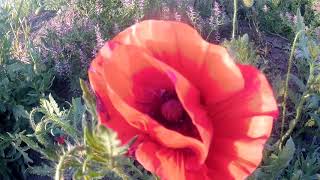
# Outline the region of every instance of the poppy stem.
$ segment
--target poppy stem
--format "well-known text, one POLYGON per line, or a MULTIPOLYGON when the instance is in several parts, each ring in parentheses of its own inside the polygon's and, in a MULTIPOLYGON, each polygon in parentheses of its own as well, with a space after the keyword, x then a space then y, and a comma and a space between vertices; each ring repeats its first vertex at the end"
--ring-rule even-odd
POLYGON ((55 173, 55 177, 54 180, 62 180, 63 178, 63 174, 65 162, 69 156, 76 152, 82 151, 86 149, 85 148, 84 146, 76 146, 72 148, 65 153, 61 156, 60 157, 58 163, 56 167, 55 173))
POLYGON ((232 39, 236 38, 235 37, 236 26, 237 16, 237 7, 238 9, 237 5, 237 1, 239 0, 234 0, 234 7, 233 20, 233 24, 232 39))
MULTIPOLYGON (((285 136, 284 138, 284 127, 285 117, 287 109, 287 104, 288 88, 291 71, 292 67, 292 63, 295 49, 297 42, 297 41, 299 37, 302 32, 303 31, 299 31, 295 36, 292 47, 291 46, 291 51, 288 64, 288 69, 286 77, 284 93, 283 101, 282 106, 282 113, 281 128, 280 141, 279 145, 279 149, 281 149, 282 145, 286 138, 285 136)), ((298 117, 298 113, 297 111, 297 115, 298 117)), ((290 131, 289 136, 291 133, 290 131)), ((300 103, 302 100, 301 98, 301 100, 300 103)), ((297 110, 299 110, 298 108, 297 110)), ((300 104, 299 105, 300 107, 300 104)), ((286 134, 287 136, 287 133, 286 134)))

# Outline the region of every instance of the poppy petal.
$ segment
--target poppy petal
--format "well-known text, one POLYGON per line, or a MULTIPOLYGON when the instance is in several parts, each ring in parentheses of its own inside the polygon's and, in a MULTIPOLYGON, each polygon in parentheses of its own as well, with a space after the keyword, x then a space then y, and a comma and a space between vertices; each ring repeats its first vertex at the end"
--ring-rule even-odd
POLYGON ((126 143, 134 137, 139 131, 128 124, 114 107, 110 101, 106 90, 106 86, 103 77, 104 77, 103 64, 105 63, 105 59, 99 54, 92 62, 88 74, 91 86, 96 95, 98 116, 100 123, 118 132, 119 137, 122 143, 126 143))
POLYGON ((236 92, 242 89, 244 85, 244 81, 239 69, 230 57, 226 49, 222 47, 211 44, 202 39, 195 29, 183 23, 166 21, 148 20, 134 25, 122 32, 113 39, 123 44, 134 45, 145 49, 151 53, 153 57, 157 58, 176 70, 188 79, 198 88, 206 103, 215 103, 227 98, 236 92), (212 91, 214 88, 214 94, 212 91))
MULTIPOLYGON (((269 123, 269 126, 265 127, 258 127, 258 129, 263 132, 259 132, 260 137, 256 137, 256 133, 253 138, 238 138, 238 139, 226 137, 216 137, 214 136, 208 157, 207 158, 206 164, 210 170, 215 171, 212 176, 215 177, 221 176, 225 179, 244 179, 254 171, 260 163, 262 159, 262 153, 264 146, 265 142, 267 141, 270 134, 271 133, 273 117, 269 116, 262 116, 260 117, 254 117, 253 121, 265 121, 263 124, 269 123)), ((250 135, 248 132, 248 136, 250 135)))
POLYGON ((246 82, 244 89, 229 99, 214 106, 209 107, 210 115, 213 121, 214 130, 212 145, 206 163, 209 169, 211 170, 213 177, 224 177, 224 179, 243 179, 252 173, 260 163, 262 157, 262 153, 264 145, 271 133, 274 118, 277 117, 278 113, 277 105, 270 87, 264 75, 251 66, 239 65, 246 82))
POLYGON ((196 180, 201 179, 205 180, 209 179, 207 176, 205 167, 200 167, 198 170, 192 171, 187 170, 185 167, 186 161, 185 163, 184 153, 177 150, 166 148, 154 143, 148 141, 141 144, 138 147, 135 154, 138 161, 148 170, 154 173, 159 176, 163 180, 196 180))
POLYGON ((161 73, 163 73, 149 63, 152 61, 158 61, 146 53, 143 49, 130 46, 121 45, 115 48, 110 59, 104 67, 105 76, 104 81, 106 82, 107 90, 110 99, 115 108, 125 119, 130 125, 140 130, 164 146, 172 148, 184 148, 191 149, 194 154, 193 156, 197 159, 204 159, 207 153, 203 143, 197 139, 183 135, 175 131, 166 128, 146 114, 139 111, 134 103, 134 94, 132 91, 134 82, 132 80, 136 74, 147 69, 153 68, 161 73), (135 61, 132 60, 133 57, 135 61))
MULTIPOLYGON (((270 116, 276 118, 278 115, 278 111, 277 104, 274 97, 273 92, 267 80, 264 75, 255 68, 251 66, 243 65, 239 65, 239 66, 246 81, 245 87, 244 89, 228 99, 220 103, 212 105, 207 107, 210 118, 211 117, 213 125, 215 129, 214 136, 231 137, 239 138, 247 136, 249 130, 254 131, 249 127, 254 127, 254 123, 258 124, 259 119, 253 118, 255 116, 270 116)), ((267 131, 272 127, 272 122, 262 120, 261 123, 269 122, 261 126, 262 130, 264 126, 267 131)))
POLYGON ((212 126, 211 122, 208 117, 204 107, 200 101, 200 94, 198 90, 185 78, 179 73, 175 70, 164 63, 160 61, 155 60, 151 60, 149 63, 160 69, 168 74, 168 76, 174 84, 178 97, 184 108, 188 113, 191 118, 192 122, 195 126, 200 135, 202 141, 205 147, 206 147, 205 152, 207 152, 203 155, 202 163, 206 157, 211 143, 212 133, 212 126))

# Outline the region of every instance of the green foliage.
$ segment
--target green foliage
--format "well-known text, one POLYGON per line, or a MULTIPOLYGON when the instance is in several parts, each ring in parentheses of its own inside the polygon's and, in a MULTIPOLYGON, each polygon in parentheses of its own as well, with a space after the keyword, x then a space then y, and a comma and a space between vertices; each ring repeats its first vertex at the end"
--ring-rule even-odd
POLYGON ((305 30, 305 24, 298 8, 297 15, 297 22, 294 28, 297 34, 294 42, 292 46, 291 55, 289 61, 289 69, 287 75, 287 79, 283 93, 284 100, 282 106, 283 110, 282 117, 283 123, 281 124, 282 132, 278 140, 272 145, 264 159, 264 164, 258 169, 254 175, 255 179, 263 178, 270 179, 280 178, 285 179, 319 179, 319 168, 317 168, 319 161, 319 144, 317 143, 319 126, 318 122, 319 118, 319 105, 320 101, 319 86, 317 82, 320 68, 319 63, 320 48, 319 44, 312 39, 305 30), (285 156, 288 161, 284 160, 281 158, 276 161, 273 160, 274 151, 280 157, 282 150, 285 156), (288 148, 288 144, 293 144, 293 140, 296 144, 295 148, 288 148), (292 72, 290 66, 295 64, 296 72, 292 72), (289 152, 288 149, 295 149, 296 153, 289 152), (265 170, 271 167, 270 171, 265 170), (288 96, 288 101, 285 100, 288 96))
MULTIPOLYGON (((210 41, 221 42, 220 35, 227 37, 220 28, 225 25, 230 25, 233 7, 232 1, 190 0, 175 1, 165 0, 133 1, 129 4, 119 0, 91 0, 87 1, 45 0, 10 0, 0 5, 0 158, 0 179, 25 179, 30 174, 61 178, 86 179, 157 179, 134 160, 124 156, 136 138, 126 145, 121 145, 116 133, 98 123, 94 98, 84 80, 78 83, 79 77, 86 79, 88 65, 98 49, 103 45, 104 41, 110 39, 120 31, 136 22, 145 19, 155 19, 176 20, 188 23, 197 29, 204 38, 210 41), (37 33, 30 26, 29 18, 47 13, 52 12, 56 16, 43 25, 48 28, 37 44, 31 36, 37 33), (58 63, 64 63, 68 68, 60 74, 58 63), (83 92, 83 98, 71 98, 80 93, 80 85, 83 92), (68 92, 60 92, 59 88, 69 88, 68 92), (53 73, 56 77, 53 83, 53 73), (51 91, 53 95, 46 96, 51 91), (71 102, 60 103, 66 100, 71 102)), ((320 13, 314 9, 315 0, 239 0, 234 19, 235 27, 243 25, 237 22, 248 21, 263 30, 279 34, 291 40, 295 34, 299 34, 292 51, 292 68, 287 75, 288 79, 287 87, 281 72, 273 82, 278 85, 277 94, 280 100, 284 97, 289 100, 282 107, 284 111, 283 133, 279 136, 279 128, 277 123, 272 139, 266 146, 262 165, 250 178, 255 179, 319 179, 320 169, 319 134, 320 122, 320 67, 319 62, 320 46, 312 31, 320 24, 320 13)), ((261 69, 261 62, 253 43, 249 41, 247 34, 223 43, 238 63, 255 65, 261 69)))
POLYGON ((57 11, 61 9, 67 5, 68 3, 68 1, 66 0, 43 0, 41 1, 40 2, 40 8, 46 10, 52 10, 57 11))
POLYGON ((268 155, 268 158, 261 167, 256 170, 249 179, 251 180, 274 179, 278 179, 283 171, 289 164, 292 159, 293 159, 295 151, 296 150, 295 145, 292 139, 289 139, 283 149, 268 155))
POLYGON ((219 28, 223 27, 225 25, 230 22, 230 20, 224 11, 223 6, 223 4, 222 4, 217 1, 214 2, 209 0, 204 0, 202 1, 196 1, 196 2, 193 6, 189 4, 184 5, 186 6, 181 6, 180 13, 185 16, 188 17, 188 21, 192 24, 194 28, 196 28, 205 39, 209 41, 215 41, 219 42, 220 41, 220 37, 219 28))
POLYGON ((13 172, 14 173, 16 173, 20 171, 24 171, 26 167, 23 165, 28 164, 33 162, 28 155, 27 151, 31 148, 22 144, 23 142, 20 137, 23 136, 24 132, 19 132, 21 133, 9 134, 11 133, 4 134, 0 134, 0 160, 1 164, 0 169, 1 169, 0 173, 0 177, 3 179, 10 179, 14 178, 13 172), (12 169, 12 168, 16 168, 17 169, 12 169))
POLYGON ((249 41, 249 38, 247 34, 243 35, 243 36, 236 39, 233 39, 229 41, 228 40, 224 41, 223 46, 225 46, 233 57, 237 63, 244 64, 250 64, 258 67, 260 58, 259 57, 256 53, 256 49, 254 47, 253 43, 249 41))
MULTIPOLYGON (((298 153, 296 153, 296 161, 290 164, 292 165, 288 167, 285 173, 289 180, 290 179, 302 179, 300 180, 307 179, 319 179, 320 165, 319 167, 320 159, 319 146, 315 143, 315 139, 314 139, 307 149, 303 149, 298 153)), ((308 144, 301 143, 301 144, 306 145, 308 144)))
MULTIPOLYGON (((7 162, 17 161, 15 163, 17 170, 20 169, 23 173, 27 172, 39 175, 45 175, 47 176, 51 174, 53 177, 54 171, 54 165, 61 153, 62 153, 67 142, 72 144, 77 143, 81 140, 77 133, 76 129, 81 123, 78 118, 85 112, 85 109, 81 102, 80 98, 73 99, 70 109, 61 111, 50 94, 49 100, 41 99, 41 103, 40 107, 34 109, 30 114, 30 121, 35 132, 26 134, 26 130, 12 135, 10 134, 1 136, 0 141, 0 153, 3 159, 3 163, 5 163, 2 168, 4 172, 0 176, 4 178, 12 178, 10 167, 7 162), (40 153, 47 163, 43 163, 31 167, 33 160, 27 155, 31 152, 30 150, 40 153), (39 123, 35 119, 36 113, 41 113, 39 123), (62 143, 57 140, 57 138, 62 138, 64 138, 62 143), (25 164, 29 168, 25 171, 25 164), (6 168, 10 168, 7 171, 6 168)), ((27 174, 23 174, 24 177, 27 174)))
POLYGON ((35 65, 29 64, 24 64, 20 62, 16 61, 9 61, 5 64, 0 64, 0 101, 1 99, 0 108, 0 112, 1 116, 5 119, 11 119, 11 121, 3 122, 4 126, 0 128, 9 131, 13 131, 19 128, 24 129, 27 127, 22 125, 24 120, 28 117, 26 111, 31 109, 29 108, 38 103, 37 99, 43 96, 50 86, 52 78, 50 72, 47 73, 37 74, 34 70, 35 65))
POLYGON ((83 90, 83 97, 86 103, 86 107, 89 112, 94 112, 93 114, 88 114, 84 120, 83 135, 83 141, 67 148, 60 157, 59 161, 56 167, 55 179, 58 180, 63 177, 64 171, 71 168, 73 171, 73 179, 97 179, 101 178, 122 179, 149 179, 153 178, 145 170, 137 168, 133 160, 131 160, 127 157, 123 156, 127 151, 128 148, 134 143, 135 139, 134 139, 126 145, 122 146, 120 141, 118 140, 117 135, 114 131, 96 123, 95 106, 95 102, 93 97, 88 90, 88 88, 81 79, 81 86, 83 90), (87 118, 91 117, 91 119, 87 118))
POLYGON ((49 90, 53 78, 50 70, 40 69, 43 64, 39 63, 34 55, 34 51, 30 51, 29 57, 34 60, 28 63, 22 62, 15 56, 15 43, 17 43, 17 35, 20 31, 22 26, 22 21, 19 17, 28 13, 29 13, 30 7, 20 1, 19 8, 6 4, 1 7, 0 16, 0 40, 0 97, 0 152, 1 165, 0 178, 3 179, 8 179, 24 177, 23 173, 27 167, 32 161, 28 155, 30 147, 28 147, 22 138, 27 139, 23 134, 30 131, 28 120, 29 117, 27 111, 31 110, 32 107, 38 104, 38 99, 45 96, 43 95, 49 90))
POLYGON ((77 8, 80 12, 81 16, 87 17, 93 20, 101 29, 102 34, 104 39, 109 39, 114 36, 117 32, 117 30, 123 29, 134 23, 134 21, 139 19, 142 17, 138 15, 142 13, 138 11, 140 11, 138 8, 138 4, 136 3, 131 6, 124 6, 120 0, 81 0, 76 4, 77 8))
MULTIPOLYGON (((47 65, 54 70, 54 73, 56 77, 54 84, 64 83, 66 87, 68 93, 75 95, 80 95, 80 90, 78 82, 79 77, 83 78, 87 78, 87 73, 88 65, 90 61, 93 57, 94 47, 97 44, 95 34, 94 27, 93 23, 88 21, 84 21, 81 16, 77 15, 72 15, 73 11, 72 10, 69 12, 71 15, 65 16, 61 15, 61 18, 59 15, 53 19, 53 23, 61 23, 65 21, 71 21, 72 25, 61 24, 61 26, 69 27, 64 30, 60 30, 61 27, 52 27, 41 40, 41 45, 40 43, 39 48, 43 49, 41 56, 45 60, 47 65)), ((63 96, 58 92, 56 93, 61 96, 63 96)))
POLYGON ((312 29, 316 28, 316 27, 320 26, 320 15, 313 9, 314 5, 318 0, 280 0, 282 1, 276 0, 266 0, 256 3, 254 11, 253 10, 253 15, 257 14, 257 18, 258 22, 262 29, 275 33, 283 35, 293 40, 295 30, 294 30, 296 19, 295 15, 297 9, 301 9, 302 15, 305 19, 305 23, 312 29))
POLYGON ((21 171, 40 176, 50 176, 56 179, 61 179, 65 177, 73 177, 73 179, 97 179, 101 178, 124 179, 153 179, 153 176, 141 167, 137 166, 137 162, 129 158, 124 156, 130 146, 135 142, 136 137, 126 145, 121 145, 116 133, 109 129, 97 123, 96 115, 88 112, 95 112, 95 103, 94 99, 85 83, 81 79, 81 84, 84 93, 83 97, 87 105, 82 104, 81 98, 74 98, 68 109, 61 109, 51 95, 46 99, 40 99, 40 106, 33 109, 30 113, 30 123, 35 132, 26 134, 26 130, 14 135, 10 134, 0 136, 0 151, 0 155, 2 155, 0 176, 8 179, 12 178, 10 174, 11 170, 7 166, 7 162, 12 160, 21 159, 22 163, 27 165, 28 167, 21 165, 19 167, 28 169, 21 171), (28 155, 31 149, 41 154, 42 163, 34 165, 32 160, 28 155), (9 153, 5 153, 6 148, 12 147, 9 153))
POLYGON ((64 89, 59 89, 55 90, 58 95, 70 101, 66 96, 66 94, 70 94, 74 96, 79 96, 81 92, 78 81, 79 78, 87 79, 87 72, 90 61, 93 59, 97 51, 101 48, 105 41, 111 38, 121 30, 134 23, 135 19, 139 19, 141 18, 137 5, 134 5, 129 7, 122 5, 121 0, 104 0, 76 1, 68 3, 61 1, 58 2, 64 5, 57 4, 56 7, 52 4, 48 5, 48 3, 53 3, 57 1, 46 0, 44 6, 50 6, 50 9, 59 10, 55 17, 49 20, 46 28, 42 29, 45 35, 38 40, 37 47, 41 49, 41 56, 49 67, 53 69, 56 77, 54 84, 54 87, 58 86, 62 83, 65 85, 64 89))

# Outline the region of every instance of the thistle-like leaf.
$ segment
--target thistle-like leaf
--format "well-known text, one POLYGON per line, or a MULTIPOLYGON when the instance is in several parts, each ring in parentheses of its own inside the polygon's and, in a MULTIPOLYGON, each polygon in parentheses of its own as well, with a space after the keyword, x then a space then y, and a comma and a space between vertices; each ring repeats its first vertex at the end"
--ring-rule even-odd
POLYGON ((30 167, 27 169, 28 173, 40 176, 47 176, 52 177, 54 174, 54 168, 46 164, 42 164, 38 166, 34 166, 30 167))
POLYGON ((58 105, 50 93, 49 96, 50 109, 52 109, 54 113, 60 116, 61 114, 60 110, 58 105))
POLYGON ((88 110, 90 112, 94 119, 97 117, 96 110, 96 102, 94 96, 90 91, 88 86, 87 85, 84 80, 80 79, 80 84, 83 94, 83 96, 82 96, 84 100, 88 110))

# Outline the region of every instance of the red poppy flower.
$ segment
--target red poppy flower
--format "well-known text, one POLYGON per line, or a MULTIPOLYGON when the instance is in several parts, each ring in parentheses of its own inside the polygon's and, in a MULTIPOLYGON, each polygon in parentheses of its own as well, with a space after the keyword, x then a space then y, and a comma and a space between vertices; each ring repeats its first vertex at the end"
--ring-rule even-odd
POLYGON ((276 103, 271 89, 264 75, 251 66, 235 64, 228 54, 225 48, 205 42, 198 33, 186 24, 174 22, 149 20, 136 24, 120 33, 113 39, 106 43, 92 63, 89 72, 90 83, 97 97, 97 107, 101 123, 117 131, 121 140, 124 144, 135 135, 139 135, 139 141, 135 146, 135 157, 146 169, 156 174, 165 180, 214 179, 243 179, 255 170, 262 158, 262 152, 264 144, 270 135, 274 118, 278 115, 276 103))
POLYGON ((65 137, 63 136, 59 136, 54 139, 58 142, 57 143, 61 145, 65 143, 65 137))

